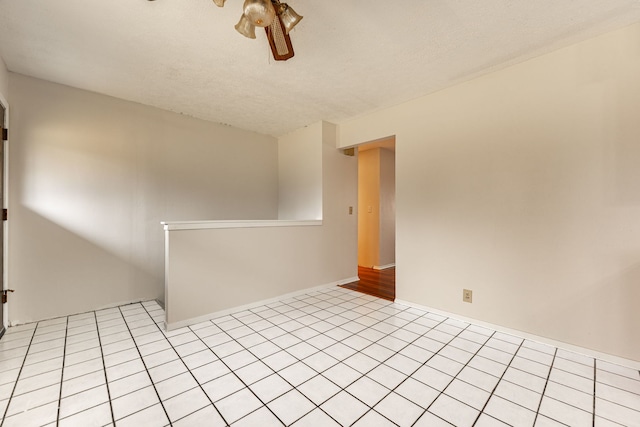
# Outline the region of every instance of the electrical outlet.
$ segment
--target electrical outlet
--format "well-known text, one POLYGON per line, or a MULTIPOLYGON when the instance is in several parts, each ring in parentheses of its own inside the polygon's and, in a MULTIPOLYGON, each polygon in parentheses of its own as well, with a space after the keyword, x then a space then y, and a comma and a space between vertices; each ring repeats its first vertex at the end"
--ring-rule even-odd
POLYGON ((473 303, 472 302, 472 290, 464 289, 463 290, 463 302, 473 303))
POLYGON ((349 215, 352 215, 353 213, 353 207, 351 206, 349 206, 349 210, 347 211, 349 211, 349 215))

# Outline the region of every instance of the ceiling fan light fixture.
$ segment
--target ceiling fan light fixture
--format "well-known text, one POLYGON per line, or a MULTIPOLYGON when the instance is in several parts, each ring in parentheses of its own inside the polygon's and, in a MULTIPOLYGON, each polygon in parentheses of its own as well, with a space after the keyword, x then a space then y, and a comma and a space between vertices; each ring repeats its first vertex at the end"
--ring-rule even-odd
POLYGON ((245 14, 243 14, 240 19, 238 23, 235 25, 235 29, 241 34, 246 37, 252 39, 256 39, 255 31, 255 27, 245 14))
MULTIPOLYGON (((244 0, 243 7, 243 12, 238 22, 234 27, 239 33, 248 38, 252 39, 256 39, 255 28, 260 27, 265 28, 266 35, 275 61, 286 61, 294 56, 294 52, 289 33, 304 17, 297 13, 286 3, 280 1, 282 0, 244 0)), ((226 0, 213 0, 214 4, 220 7, 224 7, 226 0)))
POLYGON ((276 15, 275 9, 271 1, 272 0, 245 0, 243 8, 245 16, 249 19, 253 26, 262 27, 267 27, 271 25, 276 15))
POLYGON ((288 34, 300 21, 303 17, 295 12, 289 5, 285 3, 280 3, 278 14, 280 18, 286 34, 288 34))

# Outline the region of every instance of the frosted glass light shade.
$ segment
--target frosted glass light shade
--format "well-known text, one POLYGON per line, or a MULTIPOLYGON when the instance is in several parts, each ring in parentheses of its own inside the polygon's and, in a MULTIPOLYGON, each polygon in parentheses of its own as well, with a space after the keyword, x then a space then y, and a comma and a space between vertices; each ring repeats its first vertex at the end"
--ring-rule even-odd
POLYGON ((271 25, 275 16, 275 10, 270 0, 245 0, 243 8, 244 10, 244 14, 254 26, 265 27, 271 25))
POLYGON ((235 29, 241 34, 246 37, 252 39, 256 39, 255 31, 255 27, 247 17, 244 13, 241 17, 239 22, 235 25, 235 29))
POLYGON ((303 17, 298 14, 289 6, 286 3, 281 5, 281 11, 279 15, 286 34, 298 24, 303 17))
POLYGON ((219 7, 223 7, 225 2, 225 0, 213 0, 215 4, 219 7))

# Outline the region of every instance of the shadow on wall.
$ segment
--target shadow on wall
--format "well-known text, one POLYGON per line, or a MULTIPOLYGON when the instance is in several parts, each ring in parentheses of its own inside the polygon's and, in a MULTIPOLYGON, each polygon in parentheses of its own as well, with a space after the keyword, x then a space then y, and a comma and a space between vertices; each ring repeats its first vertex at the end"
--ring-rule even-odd
MULTIPOLYGON (((27 208, 13 208, 11 220, 15 222, 25 221, 30 227, 29 238, 14 239, 10 240, 11 252, 19 262, 13 263, 11 274, 14 279, 11 285, 16 291, 9 302, 9 316, 13 312, 22 313, 21 318, 9 317, 12 324, 21 323, 68 314, 79 311, 92 310, 105 305, 105 301, 112 303, 124 302, 148 297, 150 295, 160 298, 163 291, 163 277, 153 273, 162 271, 161 265, 155 269, 135 261, 124 252, 119 254, 94 243, 27 208), (135 287, 128 287, 126 283, 135 283, 135 287), (37 266, 29 260, 38 260, 37 266), (73 285, 80 282, 82 286, 73 285)), ((162 240, 162 232, 159 228, 160 240, 162 240)))
POLYGON ((12 209, 9 233, 8 277, 11 283, 33 289, 34 300, 10 309, 12 320, 41 319, 57 313, 67 314, 134 299, 163 297, 164 271, 164 237, 161 221, 236 219, 276 219, 278 214, 278 147, 275 137, 262 135, 12 73, 12 143, 9 154, 9 201, 12 209), (48 294, 52 282, 61 294, 48 294), (37 299, 49 299, 52 309, 37 299), (86 293, 87 299, 81 299, 79 293, 86 293))

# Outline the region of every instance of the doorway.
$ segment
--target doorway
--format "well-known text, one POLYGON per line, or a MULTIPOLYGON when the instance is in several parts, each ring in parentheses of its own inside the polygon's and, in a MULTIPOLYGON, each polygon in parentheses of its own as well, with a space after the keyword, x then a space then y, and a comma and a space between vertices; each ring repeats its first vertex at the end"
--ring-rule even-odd
POLYGON ((343 287, 355 290, 389 300, 395 300, 395 136, 390 137, 362 144, 358 146, 358 273, 359 281, 344 285, 343 287))
POLYGON ((391 301, 395 301, 395 267, 390 267, 383 270, 377 270, 370 268, 358 266, 358 274, 359 280, 355 282, 339 285, 344 288, 353 290, 387 300, 391 301))

